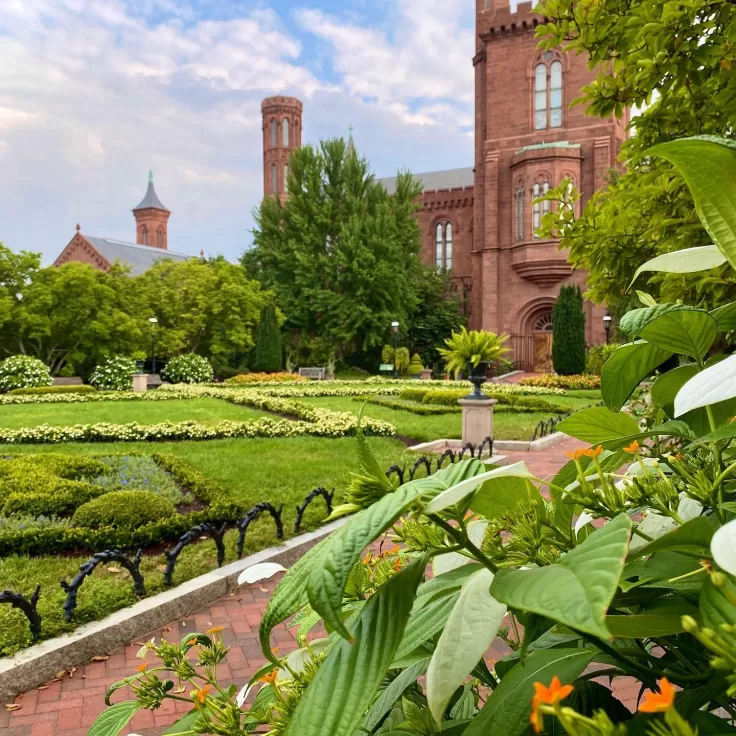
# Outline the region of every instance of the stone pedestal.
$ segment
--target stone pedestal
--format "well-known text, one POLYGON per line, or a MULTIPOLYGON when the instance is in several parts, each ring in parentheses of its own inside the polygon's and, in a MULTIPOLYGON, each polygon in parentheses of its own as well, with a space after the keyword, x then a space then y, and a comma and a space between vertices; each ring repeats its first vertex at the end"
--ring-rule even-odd
POLYGON ((487 437, 493 438, 493 406, 498 402, 491 398, 483 400, 460 399, 458 403, 462 408, 462 444, 471 443, 476 446, 480 445, 487 437))
POLYGON ((420 373, 421 380, 431 380, 432 378, 432 370, 430 369, 424 369, 426 370, 422 370, 421 375, 420 373))
POLYGON ((148 374, 142 373, 132 375, 133 389, 134 392, 143 392, 147 391, 148 387, 148 374))

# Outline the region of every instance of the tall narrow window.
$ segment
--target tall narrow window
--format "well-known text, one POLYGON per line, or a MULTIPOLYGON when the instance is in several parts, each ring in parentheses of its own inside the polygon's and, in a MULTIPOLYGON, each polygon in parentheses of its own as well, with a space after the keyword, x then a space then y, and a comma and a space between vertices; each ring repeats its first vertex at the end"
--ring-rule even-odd
POLYGON ((524 191, 523 184, 520 183, 515 194, 515 236, 517 241, 524 241, 524 215, 524 191))
POLYGON ((562 64, 558 61, 554 61, 550 66, 550 127, 557 128, 562 126, 562 64))
POLYGON ((288 183, 289 169, 288 165, 284 165, 284 191, 288 193, 288 183))
POLYGON ((453 262, 453 229, 452 224, 448 222, 446 225, 445 236, 445 268, 451 271, 453 262))
POLYGON ((536 65, 535 74, 534 105, 534 120, 535 130, 541 130, 546 129, 547 125, 547 67, 543 62, 536 65))
POLYGON ((283 146, 287 148, 290 146, 289 126, 289 122, 287 118, 284 118, 282 122, 282 134, 283 146))
POLYGON ((274 194, 278 193, 278 172, 276 164, 272 164, 271 171, 271 181, 272 193, 274 194))
POLYGON ((271 124, 271 146, 275 148, 278 144, 277 127, 277 123, 275 119, 272 119, 271 124))
MULTIPOLYGON (((542 215, 547 214, 550 210, 550 201, 545 199, 542 203, 542 215)), ((546 196, 549 192, 550 186, 548 182, 544 182, 542 189, 542 196, 546 196)))
POLYGON ((143 226, 142 231, 142 242, 144 245, 148 245, 148 230, 146 226, 143 226))
POLYGON ((443 229, 444 231, 443 223, 439 223, 436 227, 435 253, 436 265, 438 268, 442 268, 444 264, 444 240, 443 229))
POLYGON ((532 218, 533 238, 538 238, 537 231, 541 223, 541 206, 537 199, 540 196, 541 188, 537 182, 533 187, 532 192, 533 203, 532 208, 532 218))
POLYGON ((156 232, 157 240, 157 246, 159 247, 163 247, 163 231, 160 227, 156 232))

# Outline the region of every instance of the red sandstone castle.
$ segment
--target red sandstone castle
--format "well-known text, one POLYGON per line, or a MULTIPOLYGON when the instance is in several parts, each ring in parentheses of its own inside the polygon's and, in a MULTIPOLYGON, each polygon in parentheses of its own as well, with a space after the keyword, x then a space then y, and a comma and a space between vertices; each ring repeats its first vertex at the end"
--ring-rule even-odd
MULTIPOLYGON (((555 241, 534 235, 549 204, 533 201, 568 177, 583 194, 575 209, 582 207, 595 190, 604 185, 607 172, 614 165, 626 132, 627 120, 587 118, 581 105, 571 108, 570 103, 595 76, 587 67, 586 58, 559 51, 539 51, 533 33, 542 18, 531 11, 531 3, 523 3, 512 13, 508 0, 476 0, 475 113, 475 167, 417 174, 425 187, 418 216, 423 238, 422 254, 425 262, 451 270, 463 294, 471 328, 510 333, 514 360, 526 371, 550 369, 552 309, 562 283, 585 284, 585 272, 573 270, 555 241)), ((263 102, 264 195, 285 195, 289 155, 301 143, 302 103, 291 97, 273 97, 263 102)), ((603 319, 605 308, 586 303, 587 343, 593 344, 605 341, 603 319)), ((384 179, 384 184, 391 192, 396 180, 384 179)))

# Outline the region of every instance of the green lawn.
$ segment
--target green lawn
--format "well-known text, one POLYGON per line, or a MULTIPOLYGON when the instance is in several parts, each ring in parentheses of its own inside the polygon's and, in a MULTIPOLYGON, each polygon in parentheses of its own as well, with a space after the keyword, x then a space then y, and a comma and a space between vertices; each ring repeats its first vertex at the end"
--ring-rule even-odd
MULTIPOLYGON (((395 426, 399 435, 412 438, 422 442, 445 438, 450 439, 457 439, 461 437, 461 414, 452 414, 429 416, 422 416, 373 404, 365 403, 364 416, 387 421, 395 426)), ((538 423, 550 418, 552 412, 526 413, 499 412, 494 417, 494 439, 505 440, 530 440, 538 423)), ((311 404, 337 411, 345 411, 357 414, 363 404, 348 397, 321 397, 300 399, 311 404)), ((553 402, 574 409, 582 408, 593 403, 590 399, 558 396, 544 397, 553 402)))
POLYGON ((120 424, 134 422, 144 425, 152 425, 166 421, 177 422, 191 420, 206 424, 213 424, 223 420, 246 421, 274 415, 214 398, 156 401, 129 401, 73 403, 0 405, 0 428, 15 429, 42 425, 63 426, 81 424, 108 423, 120 424))

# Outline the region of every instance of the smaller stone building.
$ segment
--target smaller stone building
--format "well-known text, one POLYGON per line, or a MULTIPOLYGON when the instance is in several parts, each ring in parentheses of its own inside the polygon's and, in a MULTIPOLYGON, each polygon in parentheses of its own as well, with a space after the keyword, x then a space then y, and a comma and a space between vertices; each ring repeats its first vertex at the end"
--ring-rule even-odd
POLYGON ((54 262, 55 267, 70 261, 87 263, 102 271, 109 271, 113 262, 118 261, 129 266, 131 275, 138 275, 149 269, 159 260, 166 257, 176 261, 187 260, 193 256, 168 250, 168 223, 171 213, 161 202, 154 188, 152 172, 149 172, 149 180, 147 190, 143 199, 133 211, 136 222, 136 243, 107 238, 90 236, 82 233, 79 224, 75 235, 54 262))

